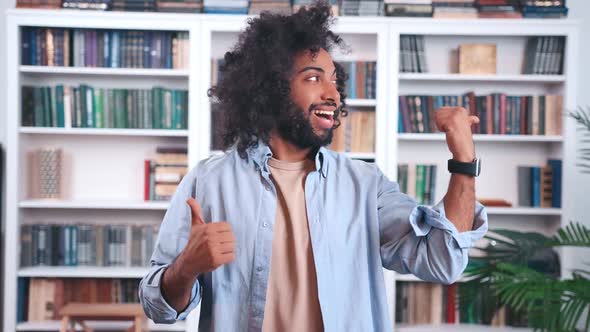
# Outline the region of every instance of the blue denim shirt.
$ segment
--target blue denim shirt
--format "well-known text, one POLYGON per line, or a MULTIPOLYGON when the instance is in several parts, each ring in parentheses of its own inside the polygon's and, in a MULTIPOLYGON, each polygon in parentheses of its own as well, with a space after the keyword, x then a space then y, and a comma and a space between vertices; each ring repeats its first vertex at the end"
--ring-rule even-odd
MULTIPOLYGON (((306 176, 305 197, 316 274, 318 294, 325 331, 390 331, 392 327, 389 314, 382 267, 406 274, 411 273, 426 281, 451 283, 460 277, 468 261, 468 249, 487 232, 487 215, 482 204, 476 203, 474 230, 460 233, 446 217, 442 202, 432 208, 419 205, 410 197, 399 191, 398 184, 387 179, 376 165, 350 159, 345 155, 321 148, 315 157, 316 170, 306 176)), ((157 322, 171 323, 178 319, 183 320, 202 300, 199 331, 260 331, 263 320, 277 202, 277 196, 267 163, 272 154, 267 144, 248 150, 248 160, 242 159, 235 150, 202 161, 184 177, 173 198, 161 226, 149 273, 142 280, 140 286, 140 300, 148 317, 157 322), (192 195, 202 205, 203 217, 207 222, 228 221, 236 237, 235 261, 199 277, 192 290, 190 305, 182 312, 177 312, 164 300, 160 287, 162 272, 179 254, 187 243, 192 218, 186 201, 192 195)))

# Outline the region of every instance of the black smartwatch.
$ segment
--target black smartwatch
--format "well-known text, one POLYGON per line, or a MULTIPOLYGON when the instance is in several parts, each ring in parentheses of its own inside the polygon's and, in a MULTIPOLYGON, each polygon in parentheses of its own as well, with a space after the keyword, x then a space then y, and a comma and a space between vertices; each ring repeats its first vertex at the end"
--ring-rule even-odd
POLYGON ((456 173, 463 174, 476 177, 480 175, 481 169, 481 162, 479 158, 475 158, 472 162, 461 162, 451 159, 448 160, 448 171, 451 173, 456 173))

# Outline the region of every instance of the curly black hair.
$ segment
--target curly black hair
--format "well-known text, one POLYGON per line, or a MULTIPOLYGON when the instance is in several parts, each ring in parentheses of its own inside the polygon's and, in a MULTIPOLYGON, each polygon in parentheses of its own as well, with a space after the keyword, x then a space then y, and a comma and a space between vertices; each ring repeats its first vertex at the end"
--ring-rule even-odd
MULTIPOLYGON (((335 45, 345 50, 347 47, 339 36, 329 29, 334 20, 328 3, 321 1, 309 7, 304 7, 295 13, 288 16, 264 12, 258 17, 249 19, 247 28, 241 34, 237 43, 232 50, 226 53, 220 68, 220 79, 217 85, 208 90, 208 94, 215 106, 216 111, 223 112, 224 124, 222 138, 225 149, 237 143, 238 154, 243 158, 247 158, 247 149, 256 146, 259 139, 268 144, 271 132, 276 126, 277 119, 291 100, 290 75, 296 54, 309 50, 314 58, 322 48, 329 52, 335 45)), ((335 127, 339 126, 338 116, 346 116, 345 103, 345 84, 347 76, 342 66, 334 62, 337 78, 337 89, 340 94, 341 104, 335 115, 335 127)))

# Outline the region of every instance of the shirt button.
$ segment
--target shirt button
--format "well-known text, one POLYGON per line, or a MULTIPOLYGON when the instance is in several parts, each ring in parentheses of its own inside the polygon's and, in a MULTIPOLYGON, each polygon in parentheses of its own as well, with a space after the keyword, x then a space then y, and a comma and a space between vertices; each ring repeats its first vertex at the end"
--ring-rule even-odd
POLYGON ((258 266, 260 267, 257 267, 257 271, 259 272, 263 271, 264 268, 262 266, 258 266))
POLYGON ((268 227, 268 223, 264 222, 266 223, 263 223, 263 227, 265 228, 268 227))

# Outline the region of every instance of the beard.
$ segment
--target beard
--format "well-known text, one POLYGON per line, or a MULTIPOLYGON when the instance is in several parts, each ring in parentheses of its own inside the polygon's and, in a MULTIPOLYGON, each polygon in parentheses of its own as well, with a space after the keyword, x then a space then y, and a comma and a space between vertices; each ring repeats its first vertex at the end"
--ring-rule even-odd
MULTIPOLYGON (((340 110, 339 107, 334 113, 334 126, 321 134, 317 134, 311 124, 312 111, 319 106, 316 104, 311 104, 307 111, 292 102, 289 102, 289 105, 281 111, 277 120, 277 129, 282 138, 302 149, 311 148, 315 150, 332 142, 334 131, 337 127, 340 110)), ((336 106, 332 103, 321 104, 323 105, 330 106, 336 106)))

